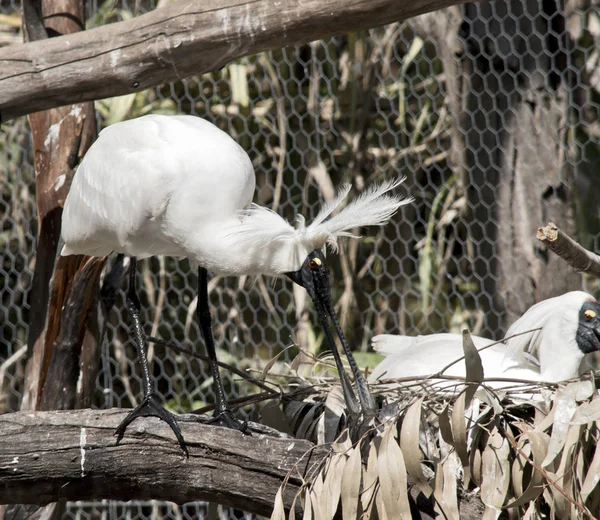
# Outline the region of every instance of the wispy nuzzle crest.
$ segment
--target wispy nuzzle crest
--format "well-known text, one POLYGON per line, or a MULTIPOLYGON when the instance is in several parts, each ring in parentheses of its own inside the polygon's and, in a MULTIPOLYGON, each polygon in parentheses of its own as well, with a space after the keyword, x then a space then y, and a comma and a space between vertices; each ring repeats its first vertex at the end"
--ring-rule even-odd
POLYGON ((366 188, 360 196, 341 209, 337 214, 330 216, 343 202, 350 190, 350 185, 343 185, 334 199, 325 204, 313 222, 304 229, 305 240, 312 243, 312 249, 317 249, 328 243, 335 251, 337 248, 337 238, 342 237, 358 237, 349 231, 362 226, 377 226, 385 224, 396 212, 402 206, 410 203, 415 199, 411 198, 406 198, 390 192, 404 182, 406 177, 394 179, 366 188))
POLYGON ((385 224, 401 206, 411 203, 413 200, 390 192, 404 182, 405 176, 381 183, 367 187, 360 196, 339 210, 351 189, 349 184, 342 185, 334 198, 323 205, 314 220, 307 226, 302 215, 296 216, 297 228, 293 227, 279 215, 268 209, 255 204, 238 212, 239 222, 235 234, 242 232, 243 239, 255 246, 268 246, 276 242, 288 245, 298 244, 310 251, 322 248, 327 242, 333 250, 337 250, 337 238, 342 237, 358 237, 349 231, 364 226, 376 226, 385 224), (337 215, 331 215, 338 209, 337 215))

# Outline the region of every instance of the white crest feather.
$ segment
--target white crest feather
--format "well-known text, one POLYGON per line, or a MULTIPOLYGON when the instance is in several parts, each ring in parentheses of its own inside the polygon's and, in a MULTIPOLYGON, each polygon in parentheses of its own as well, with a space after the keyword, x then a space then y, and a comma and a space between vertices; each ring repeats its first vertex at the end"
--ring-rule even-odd
POLYGON ((321 208, 318 214, 312 223, 311 222, 311 227, 319 224, 323 222, 335 209, 339 207, 350 191, 351 189, 351 185, 345 182, 339 189, 336 195, 332 200, 325 203, 321 208))
POLYGON ((404 182, 405 176, 368 187, 357 199, 351 202, 331 218, 326 218, 336 209, 340 206, 349 191, 349 187, 345 185, 336 197, 322 208, 317 217, 305 230, 305 240, 310 243, 313 249, 317 249, 327 243, 335 249, 337 245, 337 238, 344 236, 356 238, 349 230, 364 226, 381 225, 387 222, 396 212, 400 206, 410 203, 413 199, 391 194, 389 192, 404 182))
POLYGON ((333 250, 337 250, 337 239, 344 236, 357 238, 349 230, 365 226, 385 224, 401 206, 409 203, 414 199, 388 193, 403 182, 406 178, 397 178, 368 188, 356 199, 344 207, 335 215, 330 215, 342 205, 350 190, 350 185, 344 184, 333 199, 323 205, 313 222, 307 226, 302 215, 296 216, 296 228, 272 210, 253 204, 249 207, 237 212, 235 221, 229 223, 225 235, 234 239, 242 250, 271 248, 270 256, 279 255, 277 272, 285 272, 299 269, 307 254, 314 250, 323 249, 327 243, 333 250))

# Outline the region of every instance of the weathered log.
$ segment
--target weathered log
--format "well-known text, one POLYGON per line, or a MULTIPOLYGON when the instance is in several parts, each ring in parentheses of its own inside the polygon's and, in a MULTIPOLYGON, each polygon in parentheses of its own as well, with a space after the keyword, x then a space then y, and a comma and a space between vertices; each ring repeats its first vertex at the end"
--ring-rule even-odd
POLYGON ((155 418, 138 419, 129 427, 123 440, 117 445, 114 435, 115 429, 128 411, 115 409, 102 411, 88 410, 37 412, 21 412, 0 416, 0 503, 9 504, 17 503, 42 505, 60 500, 118 499, 158 499, 182 503, 200 500, 220 503, 262 515, 270 515, 277 491, 285 478, 289 476, 283 501, 289 508, 305 474, 323 459, 328 450, 303 440, 276 437, 264 434, 245 435, 238 431, 187 421, 194 418, 190 415, 180 417, 182 431, 189 448, 189 460, 184 456, 169 427, 155 418))
POLYGON ((202 1, 178 1, 133 19, 42 41, 10 46, 0 49, 0 118, 5 121, 24 114, 59 106, 131 93, 178 79, 218 69, 234 59, 272 49, 285 47, 355 30, 379 26, 459 3, 465 0, 415 0, 408 2, 393 0, 307 0, 300 2, 293 0, 206 0, 202 1))

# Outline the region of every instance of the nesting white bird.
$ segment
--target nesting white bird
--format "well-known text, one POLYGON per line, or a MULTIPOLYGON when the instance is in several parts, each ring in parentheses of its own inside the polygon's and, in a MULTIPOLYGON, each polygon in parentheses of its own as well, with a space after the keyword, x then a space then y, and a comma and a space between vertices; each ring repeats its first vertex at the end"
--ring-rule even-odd
MULTIPOLYGON (((533 306, 508 329, 506 341, 497 343, 487 338, 471 336, 481 357, 485 379, 520 379, 532 381, 557 382, 577 377, 581 363, 587 353, 600 350, 600 305, 590 294, 580 291, 575 291, 542 301, 533 306)), ((379 335, 372 339, 372 348, 387 357, 373 371, 369 380, 374 381, 436 374, 451 363, 458 360, 444 371, 444 375, 465 377, 465 364, 463 360, 462 335, 445 333, 413 337, 409 336, 379 335)), ((497 388, 511 384, 498 382, 491 385, 497 388)))
POLYGON ((177 421, 159 403, 150 380, 146 357, 145 338, 139 316, 140 307, 135 288, 136 259, 157 255, 187 257, 199 265, 198 317, 210 359, 217 401, 215 415, 222 424, 242 430, 246 427, 234 419, 227 405, 218 369, 212 332, 207 289, 207 271, 222 275, 285 275, 309 291, 335 357, 347 398, 358 407, 330 330, 328 315, 337 331, 354 376, 363 410, 374 411, 374 403, 365 381, 357 367, 333 309, 323 249, 327 243, 335 249, 338 237, 351 236, 350 229, 386 223, 401 205, 411 202, 391 192, 403 181, 399 179, 366 189, 361 196, 340 209, 351 188, 345 184, 332 202, 326 203, 310 226, 299 215, 296 228, 267 208, 251 204, 255 188, 255 175, 249 156, 230 136, 205 120, 191 116, 151 115, 113 125, 103 130, 80 164, 66 200, 62 221, 63 255, 80 254, 103 256, 115 252, 131 256, 131 263, 127 298, 144 378, 144 400, 119 426, 116 433, 119 440, 135 417, 150 415, 160 417, 171 426, 183 449, 187 452, 177 421))

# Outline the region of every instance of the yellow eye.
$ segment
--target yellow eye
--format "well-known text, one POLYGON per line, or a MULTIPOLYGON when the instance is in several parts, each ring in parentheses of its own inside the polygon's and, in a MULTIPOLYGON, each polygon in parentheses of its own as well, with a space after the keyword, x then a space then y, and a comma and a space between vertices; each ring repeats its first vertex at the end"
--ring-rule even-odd
POLYGON ((596 317, 596 312, 593 311, 588 309, 589 310, 584 311, 584 319, 587 321, 589 321, 596 317))
POLYGON ((318 258, 314 258, 310 260, 308 265, 310 269, 316 269, 322 265, 322 263, 320 259, 318 258))

